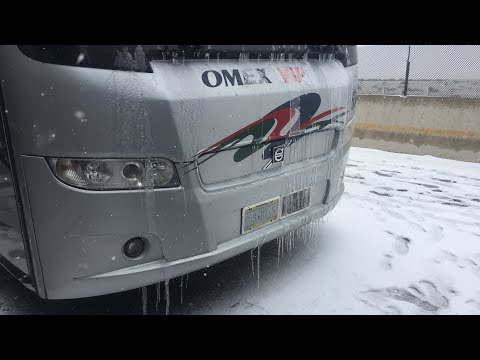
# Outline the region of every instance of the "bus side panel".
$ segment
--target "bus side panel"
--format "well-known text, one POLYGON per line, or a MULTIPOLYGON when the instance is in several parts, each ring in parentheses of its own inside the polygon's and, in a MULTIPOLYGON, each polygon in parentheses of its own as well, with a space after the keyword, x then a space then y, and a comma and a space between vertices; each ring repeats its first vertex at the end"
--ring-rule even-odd
POLYGON ((6 122, 2 112, 0 124, 0 259, 2 264, 11 272, 18 277, 11 265, 18 268, 27 275, 29 274, 26 251, 23 240, 17 200, 16 198, 10 159, 8 152, 7 139, 5 128, 6 122))
POLYGON ((0 49, 0 264, 23 284, 43 298, 47 297, 45 290, 39 257, 36 244, 27 191, 24 179, 20 153, 12 134, 20 132, 23 137, 23 131, 17 128, 17 124, 9 109, 9 104, 5 96, 5 87, 8 83, 7 75, 14 67, 15 61, 10 56, 12 51, 17 49, 13 46, 2 45, 0 49))

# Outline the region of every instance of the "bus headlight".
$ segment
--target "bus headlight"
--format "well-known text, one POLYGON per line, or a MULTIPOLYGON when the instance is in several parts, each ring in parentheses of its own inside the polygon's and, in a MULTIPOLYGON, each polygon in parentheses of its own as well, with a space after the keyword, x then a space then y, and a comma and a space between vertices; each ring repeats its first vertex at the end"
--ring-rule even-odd
POLYGON ((108 182, 108 181, 113 175, 111 167, 107 162, 103 161, 95 161, 88 163, 85 167, 84 173, 88 181, 99 184, 108 182))
POLYGON ((151 173, 153 184, 158 187, 162 187, 170 183, 175 176, 175 170, 172 163, 168 161, 161 159, 157 159, 155 160, 151 160, 150 163, 151 173))
POLYGON ((49 158, 47 160, 55 176, 64 183, 79 188, 89 190, 115 190, 161 188, 176 187, 180 185, 177 173, 174 164, 169 160, 157 158, 149 159, 81 159, 49 158))
POLYGON ((144 169, 143 165, 138 162, 129 162, 123 167, 122 172, 122 176, 129 181, 140 181, 143 179, 144 175, 144 169))

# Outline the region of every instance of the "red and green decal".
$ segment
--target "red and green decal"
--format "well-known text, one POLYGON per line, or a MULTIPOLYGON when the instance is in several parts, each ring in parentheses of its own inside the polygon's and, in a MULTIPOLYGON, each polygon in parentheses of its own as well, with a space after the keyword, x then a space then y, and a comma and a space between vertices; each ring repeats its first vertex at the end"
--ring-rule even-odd
POLYGON ((315 93, 308 93, 286 102, 270 112, 260 119, 250 124, 203 150, 196 154, 198 156, 208 153, 220 151, 236 145, 250 136, 254 137, 249 146, 239 148, 234 155, 234 162, 240 162, 261 148, 263 144, 272 142, 296 135, 302 135, 302 130, 315 127, 319 130, 327 126, 332 122, 332 118, 324 119, 335 112, 338 117, 345 113, 338 113, 346 108, 342 107, 333 108, 314 116, 321 104, 321 98, 319 94, 315 93), (296 121, 292 126, 291 122, 296 116, 296 121), (286 131, 281 131, 287 128, 287 125, 291 128, 286 131))

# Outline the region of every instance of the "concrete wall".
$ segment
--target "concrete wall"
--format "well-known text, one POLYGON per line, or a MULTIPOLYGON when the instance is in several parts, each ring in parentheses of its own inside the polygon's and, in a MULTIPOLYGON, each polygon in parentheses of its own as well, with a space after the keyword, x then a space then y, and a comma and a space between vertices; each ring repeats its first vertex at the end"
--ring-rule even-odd
POLYGON ((408 97, 372 95, 363 95, 358 97, 356 118, 355 123, 354 146, 375 148, 383 150, 424 155, 430 155, 472 162, 480 162, 480 99, 460 98, 452 98, 412 96, 408 97))

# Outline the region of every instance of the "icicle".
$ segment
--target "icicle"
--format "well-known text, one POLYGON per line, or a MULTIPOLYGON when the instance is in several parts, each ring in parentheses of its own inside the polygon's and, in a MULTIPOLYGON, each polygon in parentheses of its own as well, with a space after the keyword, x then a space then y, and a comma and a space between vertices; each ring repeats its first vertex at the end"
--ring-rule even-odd
POLYGON ((277 253, 277 268, 279 268, 280 258, 280 244, 281 238, 278 238, 277 241, 277 248, 278 246, 277 253))
POLYGON ((181 282, 180 286, 181 290, 181 300, 180 298, 181 302, 182 306, 183 304, 183 274, 181 277, 181 282))
POLYGON ((251 252, 251 260, 252 274, 253 278, 255 278, 254 265, 253 257, 253 253, 254 249, 252 249, 251 252))
POLYGON ((165 314, 168 315, 169 315, 170 300, 169 287, 169 280, 166 280, 165 283, 165 294, 166 306, 166 310, 165 314))
POLYGON ((142 293, 142 307, 143 315, 146 315, 147 313, 147 303, 148 299, 147 294, 147 288, 148 287, 144 286, 141 291, 142 293))
POLYGON ((303 56, 303 61, 307 61, 308 59, 308 50, 306 50, 303 56))
POLYGON ((156 311, 158 312, 159 303, 161 302, 161 283, 157 283, 156 286, 156 311))
POLYGON ((262 246, 258 246, 257 249, 258 249, 257 260, 257 286, 258 292, 260 289, 260 247, 262 246))

